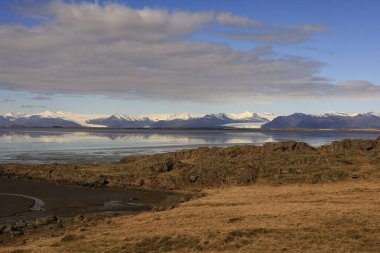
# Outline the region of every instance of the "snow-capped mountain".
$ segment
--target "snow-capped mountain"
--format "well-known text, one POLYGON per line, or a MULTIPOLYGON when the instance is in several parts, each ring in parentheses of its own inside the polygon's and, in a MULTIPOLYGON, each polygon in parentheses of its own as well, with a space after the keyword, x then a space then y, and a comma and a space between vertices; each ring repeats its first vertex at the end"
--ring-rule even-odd
POLYGON ((129 128, 148 128, 153 126, 156 122, 163 121, 184 120, 188 120, 205 116, 205 114, 176 113, 178 114, 152 114, 138 115, 116 114, 109 116, 95 117, 86 121, 87 124, 104 125, 102 126, 118 128, 120 127, 129 128))
POLYGON ((7 126, 27 126, 50 127, 54 126, 69 127, 100 127, 123 128, 212 128, 235 127, 239 127, 238 124, 247 123, 254 123, 258 127, 276 117, 270 113, 259 113, 247 112, 235 114, 233 113, 206 114, 192 114, 188 113, 166 114, 156 114, 136 115, 120 114, 108 115, 86 114, 79 114, 60 111, 55 112, 47 111, 35 114, 9 113, 0 116, 0 125, 7 126))
POLYGON ((62 118, 44 117, 39 115, 22 115, 8 114, 3 115, 5 116, 0 116, 0 126, 19 126, 42 127, 80 127, 81 125, 73 121, 64 119, 62 118))
POLYGON ((113 127, 117 128, 121 127, 128 128, 211 128, 234 127, 227 124, 253 122, 257 123, 260 122, 263 124, 270 121, 274 116, 268 113, 260 115, 256 113, 246 112, 241 114, 222 113, 214 114, 191 114, 187 113, 175 114, 159 114, 137 115, 114 115, 107 117, 92 119, 86 122, 91 124, 104 125, 108 127, 113 127))
POLYGON ((153 114, 139 115, 117 114, 111 115, 89 114, 79 114, 61 111, 55 112, 46 111, 36 114, 12 113, 0 114, 0 126, 58 127, 97 127, 120 128, 268 128, 301 128, 324 129, 380 129, 380 115, 372 112, 366 113, 353 113, 331 112, 316 115, 297 113, 286 116, 276 116, 270 113, 257 113, 253 112, 233 113, 203 114, 191 114, 187 113, 171 114, 153 114))
POLYGON ((269 121, 273 120, 276 116, 272 113, 258 113, 246 111, 247 112, 239 113, 228 113, 225 115, 232 119, 237 120, 247 120, 245 121, 254 120, 260 120, 265 121, 269 120, 269 121))
POLYGON ((40 113, 35 114, 15 113, 7 113, 0 117, 0 125, 5 126, 20 126, 43 127, 55 127, 53 126, 62 127, 78 127, 82 126, 87 127, 95 127, 95 125, 87 124, 86 121, 94 117, 99 117, 103 115, 92 115, 78 114, 60 111, 55 112, 45 111, 40 113))
POLYGON ((263 125, 262 128, 298 128, 321 129, 380 129, 380 118, 377 114, 371 113, 354 114, 338 113, 327 113, 320 115, 313 115, 300 113, 296 113, 288 116, 281 116, 277 117, 271 121, 263 125))
POLYGON ((21 113, 7 113, 2 116, 9 118, 11 120, 15 120, 19 118, 21 118, 27 116, 27 114, 21 113))
POLYGON ((321 116, 328 117, 334 116, 341 117, 346 117, 350 116, 351 117, 356 116, 360 113, 352 113, 338 112, 330 111, 332 112, 327 112, 323 114, 319 115, 321 116))
MULTIPOLYGON (((74 122, 80 125, 80 126, 89 127, 104 127, 103 125, 89 124, 88 121, 95 118, 105 117, 107 115, 97 114, 80 114, 68 112, 61 111, 53 112, 49 111, 46 111, 36 114, 36 116, 41 116, 39 117, 44 118, 61 119, 74 122)), ((24 117, 27 116, 24 113, 24 117)))

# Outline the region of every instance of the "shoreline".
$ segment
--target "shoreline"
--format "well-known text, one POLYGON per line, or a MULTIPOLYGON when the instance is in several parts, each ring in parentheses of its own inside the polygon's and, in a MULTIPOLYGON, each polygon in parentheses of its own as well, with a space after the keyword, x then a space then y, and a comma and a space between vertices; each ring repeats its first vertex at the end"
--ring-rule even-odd
POLYGON ((338 129, 327 129, 305 128, 234 128, 230 127, 206 128, 128 128, 96 127, 44 127, 22 126, 0 126, 0 129, 11 130, 13 129, 18 130, 28 129, 51 130, 71 130, 94 131, 117 131, 130 130, 153 131, 203 131, 207 130, 212 131, 241 131, 274 132, 283 131, 294 132, 292 131, 299 132, 370 132, 380 132, 380 129, 348 129, 344 128, 338 129))
POLYGON ((259 177, 273 183, 315 182, 331 180, 335 181, 349 178, 350 172, 354 178, 354 168, 362 159, 361 155, 372 156, 377 156, 376 150, 380 149, 380 137, 373 140, 351 140, 335 141, 329 144, 318 147, 313 147, 303 142, 288 141, 284 142, 271 142, 260 145, 241 145, 225 147, 202 147, 149 155, 126 156, 118 162, 94 164, 54 163, 29 164, 25 163, 0 163, 0 177, 15 179, 39 181, 90 187, 103 188, 151 190, 166 192, 177 190, 201 189, 207 187, 216 187, 232 184, 247 184, 254 183, 259 177), (329 166, 329 162, 333 173, 323 179, 315 178, 311 172, 316 173, 325 166, 329 166), (280 179, 279 174, 290 174, 294 179, 286 181, 280 179), (296 164, 309 167, 309 172, 305 171, 305 168, 293 169, 296 164), (344 160, 333 161, 335 155, 345 156, 344 160), (275 165, 270 158, 280 156, 275 165), (310 156, 308 160, 303 159, 305 155, 310 156), (282 164, 284 168, 279 170, 278 166, 282 164), (255 157, 255 162, 251 161, 251 157, 255 157), (218 170, 228 174, 219 174, 218 170), (267 171, 263 173, 263 165, 267 171), (298 157, 304 160, 297 161, 298 157), (230 162, 232 167, 228 168, 230 162), (347 152, 351 153, 348 157, 347 152))
MULTIPOLYGON (((32 211, 44 211, 43 205, 44 206, 45 206, 45 202, 39 198, 27 195, 21 194, 8 193, 0 192, 0 198, 5 196, 6 197, 10 197, 21 198, 31 200, 33 201, 33 205, 32 206, 28 205, 29 209, 32 211)), ((0 218, 5 217, 5 215, 1 215, 0 213, 0 218)), ((4 202, 5 201, 0 201, 0 202, 4 202)), ((6 203, 9 204, 9 202, 6 203)), ((23 211, 25 211, 24 209, 23 211)))

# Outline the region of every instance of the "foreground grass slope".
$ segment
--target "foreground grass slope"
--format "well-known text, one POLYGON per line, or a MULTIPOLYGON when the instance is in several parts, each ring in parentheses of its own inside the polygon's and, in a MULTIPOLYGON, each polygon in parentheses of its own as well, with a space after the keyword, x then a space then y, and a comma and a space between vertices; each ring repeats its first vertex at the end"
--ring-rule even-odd
POLYGON ((269 143, 261 147, 257 146, 237 146, 226 148, 202 148, 162 154, 123 158, 120 163, 95 165, 51 164, 43 165, 31 165, 9 164, 0 165, 0 175, 17 179, 28 179, 61 182, 73 184, 92 186, 102 186, 124 188, 139 188, 163 190, 175 190, 196 188, 215 187, 226 185, 244 185, 264 181, 273 185, 293 183, 318 183, 339 181, 348 179, 371 178, 379 178, 380 158, 380 138, 373 140, 347 140, 333 143, 316 149, 304 143, 291 142, 269 143))
POLYGON ((21 237, 10 246, 0 248, 0 252, 380 252, 380 185, 363 180, 315 185, 308 184, 296 185, 285 185, 277 187, 259 184, 247 186, 236 186, 205 190, 207 196, 184 203, 172 210, 142 213, 134 216, 124 216, 99 220, 95 223, 86 218, 81 222, 65 227, 65 234, 56 237, 38 234, 27 239, 21 237))

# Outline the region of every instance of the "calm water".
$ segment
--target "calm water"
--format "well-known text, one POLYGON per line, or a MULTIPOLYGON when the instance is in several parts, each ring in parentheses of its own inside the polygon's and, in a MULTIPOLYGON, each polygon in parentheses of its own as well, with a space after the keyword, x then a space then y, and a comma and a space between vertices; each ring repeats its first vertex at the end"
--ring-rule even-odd
POLYGON ((150 154, 191 148, 203 146, 227 146, 239 144, 249 144, 260 145, 264 143, 291 140, 302 141, 314 146, 318 146, 330 143, 335 140, 350 139, 375 139, 380 133, 362 132, 314 132, 292 131, 265 131, 243 130, 150 130, 146 129, 136 130, 129 130, 91 129, 85 130, 63 129, 0 129, 0 163, 11 162, 40 163, 57 162, 96 163, 117 161, 123 156, 143 154, 150 154))

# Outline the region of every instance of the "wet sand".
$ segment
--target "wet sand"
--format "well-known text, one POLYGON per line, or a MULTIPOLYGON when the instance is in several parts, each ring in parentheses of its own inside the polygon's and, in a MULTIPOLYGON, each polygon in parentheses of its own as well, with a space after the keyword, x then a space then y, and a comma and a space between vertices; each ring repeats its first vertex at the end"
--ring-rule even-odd
POLYGON ((31 211, 30 210, 30 209, 34 204, 34 200, 29 198, 18 196, 1 194, 0 192, 0 201, 1 205, 0 212, 0 217, 5 217, 14 215, 18 213, 31 211))
POLYGON ((23 219, 31 221, 37 218, 46 216, 52 214, 59 216, 73 216, 79 214, 94 212, 119 211, 124 212, 129 212, 149 210, 156 206, 164 204, 172 204, 178 201, 179 196, 158 192, 148 191, 126 190, 126 191, 110 189, 82 187, 77 186, 61 185, 43 182, 21 181, 17 181, 0 178, 0 222, 11 222, 19 219, 23 219), (39 210, 32 210, 36 202, 32 198, 34 198, 41 201, 39 210), (26 195, 30 197, 17 196, 15 195, 26 195), (1 193, 13 194, 11 195, 5 195, 1 193))

